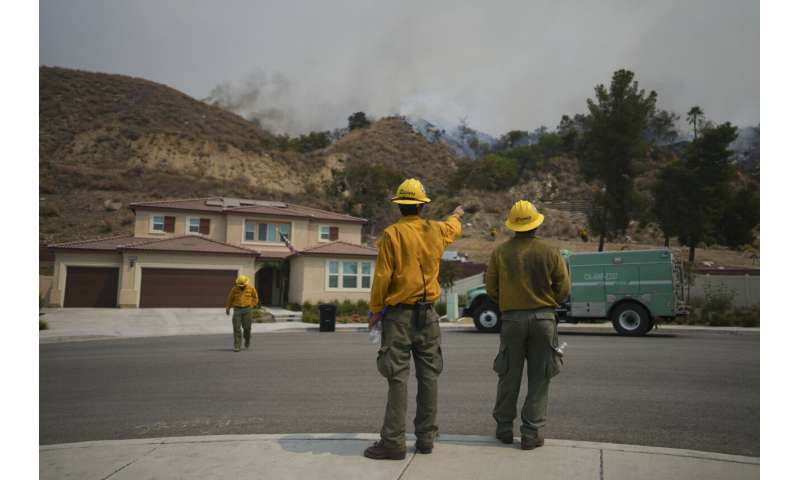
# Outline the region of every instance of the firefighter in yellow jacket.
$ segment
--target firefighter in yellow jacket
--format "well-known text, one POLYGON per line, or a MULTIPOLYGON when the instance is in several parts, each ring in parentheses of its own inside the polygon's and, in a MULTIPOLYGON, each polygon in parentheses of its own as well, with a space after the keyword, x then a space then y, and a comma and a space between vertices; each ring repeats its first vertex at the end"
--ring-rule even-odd
POLYGON ((229 293, 226 304, 226 315, 230 314, 230 308, 234 309, 232 321, 233 325, 234 345, 234 351, 237 352, 241 351, 242 330, 244 335, 244 348, 249 348, 250 344, 252 319, 252 309, 258 305, 259 301, 258 295, 256 289, 249 284, 249 278, 244 275, 239 275, 236 280, 234 286, 229 293))
POLYGON ((544 222, 544 215, 538 212, 531 202, 520 200, 511 209, 505 224, 516 236, 497 247, 492 254, 485 276, 487 294, 500 306, 502 314, 500 345, 493 367, 498 376, 497 395, 493 415, 496 422, 496 436, 502 443, 513 444, 513 424, 517 414, 517 403, 524 365, 527 361, 528 391, 521 412, 521 448, 528 451, 544 444, 543 428, 545 424, 550 380, 560 371, 562 353, 558 344, 555 309, 567 299, 570 289, 569 274, 559 251, 536 238, 536 230, 544 222))
POLYGON ((423 205, 430 202, 421 183, 416 179, 407 179, 400 185, 392 201, 399 206, 402 216, 398 222, 386 228, 380 241, 370 300, 370 328, 381 321, 382 337, 377 360, 378 371, 388 380, 388 398, 380 441, 365 450, 364 454, 367 458, 400 460, 406 457, 405 434, 405 421, 407 406, 407 383, 410 371, 410 362, 413 357, 418 386, 416 415, 414 421, 417 453, 430 454, 439 429, 436 421, 438 388, 437 379, 443 368, 438 318, 431 305, 441 295, 438 280, 440 259, 445 248, 460 235, 463 210, 459 205, 447 220, 442 222, 425 219, 420 216, 423 205))

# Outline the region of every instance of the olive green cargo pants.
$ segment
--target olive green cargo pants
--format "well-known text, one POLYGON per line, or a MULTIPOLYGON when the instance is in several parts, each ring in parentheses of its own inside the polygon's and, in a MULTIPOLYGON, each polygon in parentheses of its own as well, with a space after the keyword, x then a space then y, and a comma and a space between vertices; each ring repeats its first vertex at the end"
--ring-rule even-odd
POLYGON ((501 435, 513 431, 513 423, 516 417, 518 398, 524 365, 527 360, 528 391, 521 413, 521 436, 525 438, 536 439, 539 431, 545 424, 550 379, 559 373, 562 361, 561 354, 556 350, 558 339, 555 315, 552 310, 542 311, 523 310, 503 312, 499 352, 494 361, 493 369, 499 376, 496 401, 493 416, 497 424, 496 434, 501 435))
POLYGON ((420 314, 419 326, 413 324, 413 311, 394 307, 389 309, 382 321, 382 340, 377 359, 378 370, 388 381, 389 389, 384 421, 381 431, 381 438, 385 446, 392 448, 405 448, 405 422, 407 407, 407 383, 410 372, 410 360, 413 355, 418 387, 416 399, 415 432, 419 443, 432 444, 438 433, 438 428, 436 420, 437 411, 438 377, 443 368, 443 362, 440 343, 441 339, 438 317, 431 308, 420 314))
POLYGON ((232 317, 234 341, 234 348, 241 348, 242 338, 242 330, 243 332, 245 341, 248 345, 251 333, 252 317, 252 308, 244 308, 234 307, 233 317, 232 317))

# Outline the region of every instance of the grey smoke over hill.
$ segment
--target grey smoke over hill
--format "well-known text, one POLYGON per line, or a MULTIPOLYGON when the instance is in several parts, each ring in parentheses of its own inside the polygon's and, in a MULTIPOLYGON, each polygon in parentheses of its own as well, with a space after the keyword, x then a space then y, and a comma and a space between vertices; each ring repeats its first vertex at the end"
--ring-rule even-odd
POLYGON ((357 0, 302 2, 239 0, 210 3, 187 0, 122 2, 41 0, 40 9, 40 63, 133 75, 169 84, 196 97, 227 104, 274 130, 295 133, 345 126, 348 114, 360 110, 377 117, 398 113, 427 119, 436 124, 456 124, 465 116, 472 128, 497 136, 512 129, 533 130, 542 125, 554 127, 561 115, 586 111, 585 103, 596 84, 608 82, 616 68, 633 69, 642 87, 659 92, 659 106, 683 114, 693 105, 701 105, 709 118, 744 125, 759 124, 759 6, 756 0, 670 0, 610 0, 598 2, 511 0, 499 2, 461 0, 384 2, 357 0))

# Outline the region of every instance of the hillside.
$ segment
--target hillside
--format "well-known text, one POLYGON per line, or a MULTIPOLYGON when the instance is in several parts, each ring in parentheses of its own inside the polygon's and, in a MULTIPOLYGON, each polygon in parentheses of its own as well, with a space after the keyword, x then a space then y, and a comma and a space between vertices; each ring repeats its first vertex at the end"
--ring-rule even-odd
MULTIPOLYGON (((49 243, 131 231, 132 213, 119 206, 141 200, 227 195, 291 201, 324 208, 342 209, 364 215, 363 205, 352 202, 358 196, 352 179, 364 164, 383 167, 384 182, 394 183, 397 176, 418 175, 440 198, 456 159, 446 147, 429 143, 398 118, 388 118, 348 134, 328 148, 307 153, 278 150, 277 137, 238 116, 192 98, 167 86, 131 77, 42 66, 40 76, 40 240, 49 243)), ((377 178, 364 178, 362 190, 369 191, 377 178)))
MULTIPOLYGON (((579 249, 595 247, 593 243, 575 244, 580 229, 586 226, 585 211, 590 205, 591 188, 581 179, 575 158, 558 156, 541 163, 532 175, 508 190, 494 191, 452 187, 460 165, 471 160, 459 159, 446 142, 435 141, 419 133, 407 119, 396 117, 382 118, 366 128, 351 131, 327 147, 305 153, 285 150, 286 138, 278 137, 232 113, 196 100, 168 86, 126 76, 44 67, 40 71, 40 240, 46 244, 132 231, 133 215, 125 206, 134 201, 223 195, 288 201, 363 216, 370 219, 365 240, 371 243, 382 227, 395 219, 396 211, 387 200, 402 177, 420 177, 434 201, 426 210, 428 216, 440 217, 461 203, 467 210, 463 239, 453 246, 483 261, 494 245, 488 233, 495 227, 503 238, 503 222, 508 206, 520 198, 533 198, 548 218, 540 231, 544 237, 579 249)), ((628 243, 645 248, 662 244, 659 233, 652 227, 630 226, 628 243)), ((732 252, 721 257, 724 264, 742 265, 751 263, 748 254, 732 252)), ((656 167, 654 162, 638 182, 645 191, 656 167)))

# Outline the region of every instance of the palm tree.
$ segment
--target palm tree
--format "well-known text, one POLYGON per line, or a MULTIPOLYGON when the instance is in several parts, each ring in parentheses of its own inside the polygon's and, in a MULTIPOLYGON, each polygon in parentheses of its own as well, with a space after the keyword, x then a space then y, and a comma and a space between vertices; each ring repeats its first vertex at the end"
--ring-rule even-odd
POLYGON ((696 141, 697 135, 697 126, 699 119, 701 122, 704 117, 704 113, 699 106, 693 106, 687 114, 687 121, 693 125, 694 133, 694 138, 696 141))

